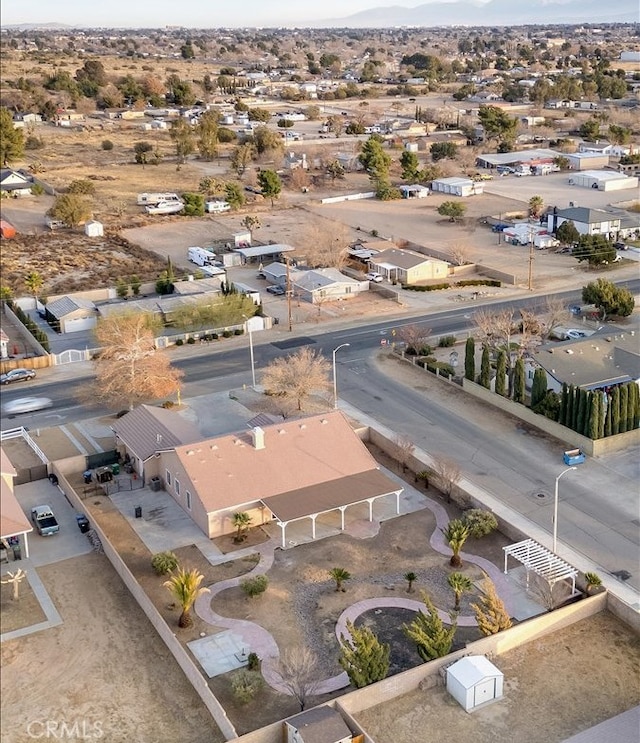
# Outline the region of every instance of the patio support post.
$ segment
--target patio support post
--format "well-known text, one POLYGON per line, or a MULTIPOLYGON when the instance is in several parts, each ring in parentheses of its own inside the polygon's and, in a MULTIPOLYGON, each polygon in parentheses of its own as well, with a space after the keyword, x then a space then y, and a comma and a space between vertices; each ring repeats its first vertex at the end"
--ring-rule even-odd
POLYGON ((396 491, 396 515, 400 515, 400 491, 396 491))
POLYGON ((370 522, 373 521, 373 503, 374 499, 372 498, 367 499, 367 500, 369 507, 369 518, 370 522))
POLYGON ((286 540, 285 542, 286 534, 286 522, 280 522, 279 520, 278 525, 281 529, 281 541, 282 549, 286 549, 286 540))
POLYGON ((341 515, 341 530, 344 531, 345 527, 345 516, 346 506, 340 506, 339 508, 341 515))
POLYGON ((319 514, 314 514, 310 516, 310 517, 312 521, 312 537, 315 541, 316 535, 316 519, 318 515, 319 514))
POLYGON ((27 533, 24 533, 24 537, 25 555, 25 559, 29 559, 29 552, 28 537, 27 533))

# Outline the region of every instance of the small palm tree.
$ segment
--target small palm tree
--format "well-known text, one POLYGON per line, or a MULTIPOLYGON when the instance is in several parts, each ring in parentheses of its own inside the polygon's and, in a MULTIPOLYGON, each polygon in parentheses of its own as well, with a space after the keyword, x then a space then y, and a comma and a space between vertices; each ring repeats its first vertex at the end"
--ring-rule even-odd
POLYGON ((336 592, 340 591, 344 592, 347 590, 343 587, 343 583, 348 580, 352 577, 350 573, 344 568, 334 567, 330 572, 331 578, 335 581, 336 585, 336 592))
POLYGON ((602 586, 602 581, 600 577, 595 573, 591 572, 585 573, 586 592, 588 596, 594 588, 598 588, 602 586))
POLYGON ((238 543, 243 541, 246 537, 246 533, 250 525, 252 520, 250 516, 247 512, 239 512, 233 514, 233 524, 237 531, 234 541, 238 543))
POLYGON ((407 582, 407 593, 411 593, 413 589, 412 588, 413 584, 417 579, 417 574, 414 572, 408 572, 404 574, 404 578, 407 582))
POLYGON ((471 579, 465 575, 459 572, 454 572, 448 576, 448 582, 454 593, 455 598, 454 611, 460 611, 460 600, 463 593, 471 590, 473 586, 471 579))
POLYGON ((531 197, 528 204, 529 212, 532 217, 539 217, 542 213, 544 209, 544 201, 542 197, 538 195, 531 197))
POLYGON ((451 566, 458 568, 462 566, 462 561, 460 557, 460 553, 469 535, 469 527, 460 519, 452 519, 444 530, 441 530, 446 541, 453 553, 450 562, 451 566))
POLYGON ((186 570, 180 567, 177 572, 168 580, 163 584, 173 595, 183 609, 178 622, 178 627, 185 628, 192 626, 193 622, 190 611, 197 598, 204 593, 209 592, 209 588, 200 586, 205 577, 196 569, 186 570))
POLYGON ((44 282, 42 277, 37 271, 31 271, 26 276, 24 282, 25 287, 34 297, 36 309, 37 307, 37 299, 44 282))

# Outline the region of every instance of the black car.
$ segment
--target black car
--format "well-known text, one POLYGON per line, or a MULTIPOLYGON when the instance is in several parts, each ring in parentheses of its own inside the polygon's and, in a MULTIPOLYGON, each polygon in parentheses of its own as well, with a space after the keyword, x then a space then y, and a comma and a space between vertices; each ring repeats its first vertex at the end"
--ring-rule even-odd
POLYGON ((36 374, 33 370, 17 368, 4 374, 0 375, 0 384, 6 385, 15 382, 26 381, 35 378, 36 374))
POLYGON ((274 295, 279 295, 277 296, 283 295, 286 293, 284 288, 280 286, 276 285, 271 285, 266 288, 266 291, 274 295))

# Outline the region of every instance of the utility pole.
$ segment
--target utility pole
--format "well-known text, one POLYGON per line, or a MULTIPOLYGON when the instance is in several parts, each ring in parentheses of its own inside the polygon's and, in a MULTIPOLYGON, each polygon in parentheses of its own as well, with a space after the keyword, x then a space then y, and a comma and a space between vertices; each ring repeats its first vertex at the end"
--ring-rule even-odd
POLYGON ((286 293, 287 297, 288 317, 288 329, 291 333, 292 329, 292 316, 291 293, 290 268, 290 264, 289 257, 285 255, 286 271, 286 293))
POLYGON ((533 232, 531 228, 529 230, 529 247, 528 270, 528 290, 531 291, 533 290, 533 272, 534 250, 533 232))

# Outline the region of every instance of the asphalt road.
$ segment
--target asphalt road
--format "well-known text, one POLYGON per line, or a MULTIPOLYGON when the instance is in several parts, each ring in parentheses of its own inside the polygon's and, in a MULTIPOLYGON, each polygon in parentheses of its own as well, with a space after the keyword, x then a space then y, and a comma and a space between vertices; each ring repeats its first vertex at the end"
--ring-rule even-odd
MULTIPOLYGON (((481 416, 462 415, 447 405, 446 398, 428 396, 422 389, 402 385, 380 370, 375 360, 383 339, 391 341, 393 332, 405 324, 424 323, 435 335, 462 332, 470 326, 469 307, 420 317, 375 323, 306 336, 281 331, 264 335, 268 342, 263 344, 260 334, 254 334, 255 368, 260 369, 276 357, 310 343, 331 360, 332 350, 345 343, 336 356, 340 397, 396 432, 407 434, 417 447, 433 453, 445 453, 461 463, 466 476, 546 530, 551 531, 554 479, 563 468, 561 444, 487 408, 481 416)), ((559 539, 590 558, 608 572, 628 571, 627 585, 640 590, 640 544, 638 484, 640 475, 637 452, 626 451, 595 460, 591 459, 561 481, 559 515, 559 539)), ((183 398, 235 388, 251 382, 250 357, 246 336, 240 345, 195 347, 174 364, 185 372, 183 398)), ((26 396, 47 396, 55 402, 52 410, 2 419, 2 430, 15 426, 44 427, 87 417, 87 410, 78 404, 74 391, 84 381, 82 377, 56 379, 54 370, 48 382, 41 374, 35 382, 3 389, 3 401, 26 396)), ((537 300, 527 298, 492 304, 493 309, 507 305, 517 308, 537 300)), ((580 296, 578 292, 567 292, 561 297, 568 301, 580 296)), ((92 410, 92 415, 104 414, 107 410, 92 410)), ((639 280, 629 287, 637 292, 639 280)))

